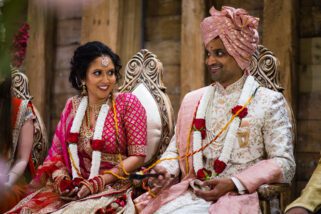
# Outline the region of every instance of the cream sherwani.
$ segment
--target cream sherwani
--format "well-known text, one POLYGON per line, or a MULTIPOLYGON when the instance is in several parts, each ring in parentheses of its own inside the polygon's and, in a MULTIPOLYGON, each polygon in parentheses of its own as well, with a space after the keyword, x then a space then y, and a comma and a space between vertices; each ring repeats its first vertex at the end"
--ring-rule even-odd
MULTIPOLYGON (((288 183, 292 180, 295 170, 292 141, 293 137, 291 124, 288 113, 286 109, 286 101, 282 94, 262 87, 260 87, 252 101, 248 107, 248 115, 242 119, 234 140, 233 150, 229 161, 226 168, 218 177, 235 177, 240 180, 250 194, 242 195, 233 195, 229 194, 224 196, 215 203, 210 203, 198 198, 192 193, 191 188, 186 187, 186 191, 183 191, 173 200, 160 204, 156 202, 160 196, 150 202, 142 213, 149 213, 153 210, 150 206, 160 206, 156 213, 234 213, 255 213, 259 212, 259 208, 256 191, 259 186, 265 183, 277 182, 288 183)), ((210 101, 206 111, 206 122, 207 136, 202 143, 206 145, 219 132, 232 116, 231 110, 237 103, 242 91, 246 77, 244 75, 241 79, 226 88, 217 83, 213 86, 214 94, 210 101)), ((186 95, 181 106, 176 129, 176 134, 189 134, 183 131, 185 121, 191 121, 191 119, 184 119, 185 111, 193 112, 191 108, 196 108, 198 101, 206 89, 200 89, 186 95)), ((206 168, 213 171, 213 161, 220 156, 226 135, 226 131, 214 144, 212 144, 203 151, 204 163, 206 168)), ((175 157, 179 154, 183 144, 182 139, 178 136, 174 136, 168 148, 161 158, 175 157)), ((165 161, 160 164, 173 174, 178 175, 182 169, 182 165, 177 161, 165 161)), ((186 183, 195 178, 195 173, 193 172, 183 178, 187 173, 183 171, 183 176, 182 183, 186 183)), ((171 187, 172 191, 175 192, 175 187, 171 187)))

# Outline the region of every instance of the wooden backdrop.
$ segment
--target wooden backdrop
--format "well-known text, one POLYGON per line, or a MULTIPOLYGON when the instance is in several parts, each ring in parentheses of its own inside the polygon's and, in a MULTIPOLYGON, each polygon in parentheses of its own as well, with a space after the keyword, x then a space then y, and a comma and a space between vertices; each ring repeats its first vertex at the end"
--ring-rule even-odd
POLYGON ((142 48, 146 48, 155 53, 164 64, 164 80, 176 114, 182 98, 186 93, 210 83, 204 67, 204 51, 199 31, 199 25, 204 16, 209 16, 208 9, 214 4, 218 9, 223 5, 246 8, 250 13, 261 19, 259 31, 261 38, 261 43, 273 51, 280 60, 281 83, 285 88, 285 96, 294 109, 297 120, 297 134, 296 151, 297 173, 294 185, 297 196, 311 175, 320 157, 321 143, 321 48, 321 1, 311 0, 196 0, 97 0, 83 5, 72 0, 66 5, 55 12, 38 7, 40 1, 47 3, 53 9, 52 0, 29 0, 29 18, 31 26, 31 38, 28 49, 27 73, 30 79, 31 91, 35 98, 34 102, 40 110, 46 122, 51 137, 67 98, 75 94, 68 81, 69 69, 69 62, 74 50, 79 44, 92 40, 100 40, 106 43, 122 57, 124 66, 130 57, 142 48))

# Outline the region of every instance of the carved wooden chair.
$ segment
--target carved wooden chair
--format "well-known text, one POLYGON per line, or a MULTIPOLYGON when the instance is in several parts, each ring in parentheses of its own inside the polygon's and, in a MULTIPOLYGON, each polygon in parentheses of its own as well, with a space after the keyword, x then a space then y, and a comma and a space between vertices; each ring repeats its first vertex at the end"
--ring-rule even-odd
POLYGON ((158 159, 160 156, 166 149, 174 132, 174 122, 172 105, 168 96, 166 93, 166 88, 163 83, 163 65, 153 53, 145 49, 142 49, 132 57, 126 66, 125 71, 124 83, 119 89, 120 92, 131 92, 137 97, 145 108, 147 115, 147 139, 148 143, 147 150, 147 155, 145 161, 145 165, 148 165, 158 159))
MULTIPOLYGON (((31 157, 35 168, 36 170, 38 166, 42 164, 47 154, 49 146, 47 136, 46 130, 42 119, 38 111, 35 106, 33 106, 33 110, 35 114, 36 118, 34 122, 34 140, 32 148, 32 152, 31 157)), ((13 96, 25 100, 32 100, 32 96, 30 95, 28 83, 28 79, 26 75, 18 70, 19 69, 12 68, 12 84, 13 96)), ((20 130, 18 130, 19 134, 20 130)))
MULTIPOLYGON (((252 58, 251 65, 251 73, 260 84, 265 87, 282 93, 284 89, 280 86, 279 79, 279 74, 277 68, 279 62, 272 52, 263 46, 259 44, 258 48, 252 58)), ((269 185, 262 185, 258 190, 260 201, 260 206, 263 213, 266 214, 273 213, 273 209, 279 209, 282 211, 284 211, 286 207, 290 202, 291 198, 291 189, 289 184, 271 184, 269 185)), ((293 136, 295 136, 296 131, 294 114, 290 106, 287 105, 289 115, 292 121, 293 127, 293 136)))

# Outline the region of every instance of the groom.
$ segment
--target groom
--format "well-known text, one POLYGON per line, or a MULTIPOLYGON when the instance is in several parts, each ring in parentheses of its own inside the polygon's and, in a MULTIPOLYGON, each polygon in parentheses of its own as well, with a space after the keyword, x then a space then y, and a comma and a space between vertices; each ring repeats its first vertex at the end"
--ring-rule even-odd
POLYGON ((161 174, 157 184, 155 180, 153 185, 160 186, 134 200, 137 208, 142 213, 259 213, 258 195, 256 191, 261 184, 276 183, 291 183, 295 170, 292 142, 292 127, 286 107, 286 100, 282 94, 260 86, 249 73, 250 60, 257 47, 259 40, 257 28, 258 24, 258 19, 247 14, 246 10, 229 7, 223 7, 221 12, 211 8, 211 16, 204 19, 201 24, 202 35, 207 54, 206 64, 213 82, 210 86, 188 93, 183 100, 179 111, 175 135, 162 158, 173 158, 179 156, 179 160, 167 160, 154 167, 154 171, 161 174), (170 180, 171 175, 176 175, 176 184, 170 180))

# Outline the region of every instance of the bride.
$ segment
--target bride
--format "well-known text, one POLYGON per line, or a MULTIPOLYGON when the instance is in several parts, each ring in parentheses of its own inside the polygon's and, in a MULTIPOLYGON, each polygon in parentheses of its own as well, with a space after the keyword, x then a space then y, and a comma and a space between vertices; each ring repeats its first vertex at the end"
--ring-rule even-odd
POLYGON ((108 47, 100 42, 90 42, 77 48, 71 61, 71 69, 69 80, 74 88, 82 94, 68 99, 55 132, 49 153, 43 165, 38 168, 36 176, 29 185, 30 194, 22 200, 12 209, 7 213, 134 213, 135 209, 131 197, 131 185, 126 176, 143 165, 146 152, 146 114, 144 108, 134 95, 127 93, 116 93, 114 89, 120 77, 120 58, 108 47))

